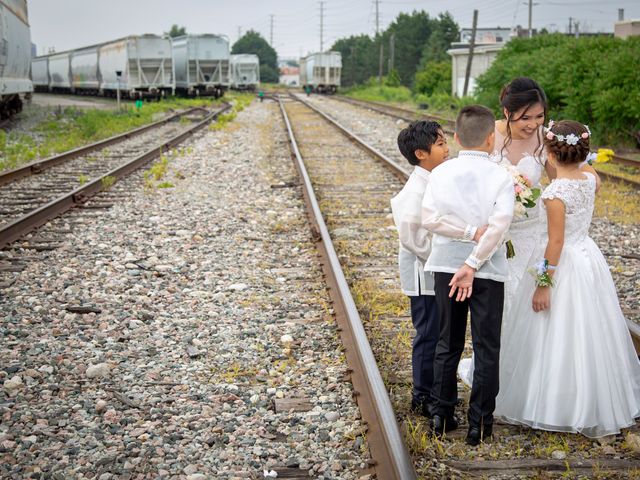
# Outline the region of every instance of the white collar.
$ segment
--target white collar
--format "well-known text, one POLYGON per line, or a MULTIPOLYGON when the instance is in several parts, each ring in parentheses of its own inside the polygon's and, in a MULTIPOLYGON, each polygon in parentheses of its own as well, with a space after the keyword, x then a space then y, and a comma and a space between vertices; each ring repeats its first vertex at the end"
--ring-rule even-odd
POLYGON ((472 150, 461 150, 458 154, 458 158, 472 157, 476 157, 481 158, 492 161, 489 154, 487 152, 472 150))
POLYGON ((414 169, 414 173, 418 176, 426 180, 428 180, 431 173, 431 172, 423 168, 418 165, 416 165, 414 169))

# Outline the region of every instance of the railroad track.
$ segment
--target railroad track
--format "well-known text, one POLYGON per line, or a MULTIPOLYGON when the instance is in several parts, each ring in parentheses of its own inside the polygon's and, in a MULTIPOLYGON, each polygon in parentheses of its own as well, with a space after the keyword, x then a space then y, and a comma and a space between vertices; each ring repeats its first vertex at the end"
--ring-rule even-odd
MULTIPOLYGON (((410 122, 421 119, 438 121, 442 125, 445 133, 454 134, 455 122, 449 119, 443 117, 425 114, 395 106, 386 104, 379 102, 359 100, 341 96, 334 96, 332 99, 364 108, 398 119, 410 122)), ((630 178, 624 177, 598 169, 598 173, 604 178, 608 180, 622 182, 629 184, 636 188, 640 189, 640 181, 630 178)), ((618 155, 614 155, 613 160, 614 163, 640 169, 640 161, 623 157, 618 155)))
POLYGON ((0 212, 0 250, 69 209, 85 204, 88 199, 100 192, 109 189, 114 183, 160 155, 164 151, 177 145, 232 106, 227 104, 213 111, 201 108, 190 109, 159 122, 37 162, 32 163, 0 175, 0 201, 2 205, 0 212), (187 126, 180 122, 182 118, 189 118, 191 125, 187 126))
MULTIPOLYGON (((369 428, 367 435, 378 478, 415 478, 418 473, 432 479, 447 476, 439 468, 445 465, 456 475, 521 475, 539 471, 564 471, 568 468, 589 472, 598 465, 605 471, 625 472, 635 465, 634 461, 599 458, 589 460, 541 458, 521 458, 517 460, 486 460, 481 463, 467 461, 463 426, 450 436, 461 445, 458 455, 442 453, 456 448, 436 442, 420 446, 429 435, 424 421, 406 412, 410 399, 410 335, 413 329, 401 296, 388 293, 397 290, 395 270, 396 262, 397 237, 389 219, 388 199, 399 190, 407 177, 405 170, 394 161, 359 139, 357 135, 341 127, 327 115, 301 99, 281 101, 281 108, 291 136, 292 148, 305 188, 304 194, 319 247, 325 251, 323 265, 330 282, 331 292, 356 390, 360 393, 357 398, 369 428), (391 439, 398 429, 403 433, 405 447, 390 450, 391 439), (407 451, 412 452, 413 466, 406 465, 407 451), (439 457, 441 462, 433 462, 430 453, 439 457), (387 412, 392 406, 396 408, 396 416, 387 412), (379 386, 379 376, 384 379, 386 386, 379 386), (374 352, 376 365, 368 354, 374 352), (336 136, 336 127, 345 135, 336 136), (362 338, 363 328, 368 338, 362 338), (371 162, 372 156, 380 161, 371 162)), ((501 423, 498 428, 498 448, 517 442, 527 430, 501 423)), ((636 348, 640 354, 640 327, 629 322, 636 348)), ((590 443, 577 435, 572 441, 590 443)), ((532 436, 554 435, 531 432, 532 436)))

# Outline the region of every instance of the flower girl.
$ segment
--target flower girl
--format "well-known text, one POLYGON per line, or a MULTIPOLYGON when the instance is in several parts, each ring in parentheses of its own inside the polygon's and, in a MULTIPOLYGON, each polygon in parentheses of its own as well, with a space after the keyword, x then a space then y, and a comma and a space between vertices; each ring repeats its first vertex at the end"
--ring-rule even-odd
POLYGON ((521 283, 513 308, 503 323, 500 387, 495 414, 509 422, 551 431, 576 432, 592 438, 618 433, 621 428, 632 426, 640 415, 640 364, 622 313, 611 274, 603 255, 588 234, 593 212, 596 181, 592 174, 579 171, 589 152, 590 130, 576 121, 550 122, 545 138, 548 159, 557 170, 557 176, 542 194, 547 218, 547 248, 537 251, 538 265, 521 283))

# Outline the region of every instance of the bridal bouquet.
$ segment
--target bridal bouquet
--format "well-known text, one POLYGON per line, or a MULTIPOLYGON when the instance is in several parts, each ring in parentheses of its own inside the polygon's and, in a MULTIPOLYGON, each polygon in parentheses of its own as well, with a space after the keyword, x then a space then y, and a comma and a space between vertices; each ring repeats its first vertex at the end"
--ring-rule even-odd
POLYGON ((504 166, 512 176, 515 194, 514 218, 519 218, 528 217, 527 209, 533 208, 536 204, 536 200, 540 197, 541 192, 540 188, 532 188, 532 182, 524 175, 519 172, 515 166, 509 165, 504 166))

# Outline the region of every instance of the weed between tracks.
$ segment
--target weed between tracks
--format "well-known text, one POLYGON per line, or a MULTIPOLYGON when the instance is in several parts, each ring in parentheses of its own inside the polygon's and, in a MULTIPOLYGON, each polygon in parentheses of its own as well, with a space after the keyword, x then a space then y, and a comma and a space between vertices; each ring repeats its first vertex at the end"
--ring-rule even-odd
MULTIPOLYGON (((29 133, 19 132, 0 132, 0 170, 15 168, 25 163, 78 147, 157 121, 168 112, 179 109, 220 104, 222 100, 172 98, 156 103, 146 103, 139 110, 127 105, 119 112, 112 110, 82 109, 73 107, 63 109, 36 107, 27 107, 34 110, 40 108, 44 110, 44 119, 35 125, 29 133)), ((30 115, 26 111, 20 115, 30 115)))

